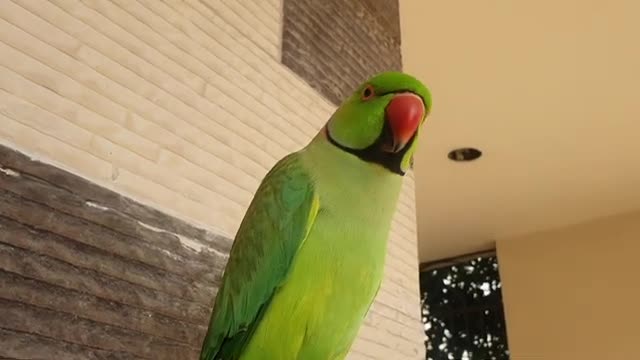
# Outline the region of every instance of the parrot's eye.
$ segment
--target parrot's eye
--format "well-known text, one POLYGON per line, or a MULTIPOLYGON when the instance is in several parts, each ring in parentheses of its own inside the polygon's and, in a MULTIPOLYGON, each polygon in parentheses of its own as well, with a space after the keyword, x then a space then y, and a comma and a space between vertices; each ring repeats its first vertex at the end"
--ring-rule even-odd
POLYGON ((373 86, 369 85, 367 85, 364 89, 362 93, 362 100, 368 100, 372 98, 375 94, 375 92, 373 86))

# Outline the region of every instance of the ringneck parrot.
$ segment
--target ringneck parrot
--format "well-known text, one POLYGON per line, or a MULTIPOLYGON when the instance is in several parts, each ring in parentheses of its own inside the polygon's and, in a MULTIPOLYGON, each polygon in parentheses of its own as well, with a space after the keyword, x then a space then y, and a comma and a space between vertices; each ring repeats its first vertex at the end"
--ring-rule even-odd
POLYGON ((416 78, 403 72, 384 72, 371 77, 345 99, 314 138, 303 148, 284 157, 273 166, 259 185, 236 234, 213 307, 207 332, 202 345, 200 360, 339 360, 345 358, 378 291, 383 275, 388 235, 404 176, 412 164, 420 130, 431 107, 430 91, 416 78))

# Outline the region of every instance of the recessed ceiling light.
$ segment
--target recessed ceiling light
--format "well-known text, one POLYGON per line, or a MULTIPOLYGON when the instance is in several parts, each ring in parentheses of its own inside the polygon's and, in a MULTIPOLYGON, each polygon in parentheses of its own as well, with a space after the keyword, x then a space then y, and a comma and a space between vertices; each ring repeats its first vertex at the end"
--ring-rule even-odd
POLYGON ((448 159, 458 162, 466 162, 476 160, 482 156, 482 152, 475 148, 467 147, 463 148, 459 148, 453 150, 448 153, 448 159))

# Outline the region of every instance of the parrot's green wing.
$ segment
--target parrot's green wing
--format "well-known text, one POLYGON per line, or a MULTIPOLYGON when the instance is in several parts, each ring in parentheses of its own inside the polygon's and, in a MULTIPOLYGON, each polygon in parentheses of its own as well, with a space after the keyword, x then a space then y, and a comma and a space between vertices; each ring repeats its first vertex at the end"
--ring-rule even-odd
POLYGON ((319 200, 314 190, 311 179, 300 163, 299 155, 295 153, 284 158, 274 166, 261 183, 248 209, 237 233, 225 271, 222 284, 217 295, 208 330, 202 347, 201 360, 230 360, 237 359, 255 329, 278 287, 284 282, 294 257, 309 233, 319 209, 319 200))

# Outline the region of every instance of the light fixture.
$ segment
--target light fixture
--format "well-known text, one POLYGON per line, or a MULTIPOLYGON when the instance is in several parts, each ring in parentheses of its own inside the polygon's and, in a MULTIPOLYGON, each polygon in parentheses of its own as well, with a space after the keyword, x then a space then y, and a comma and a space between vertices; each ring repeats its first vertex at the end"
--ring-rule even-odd
POLYGON ((466 162, 476 160, 482 156, 482 152, 476 148, 466 147, 458 148, 453 150, 448 153, 448 158, 453 161, 460 162, 466 162))

